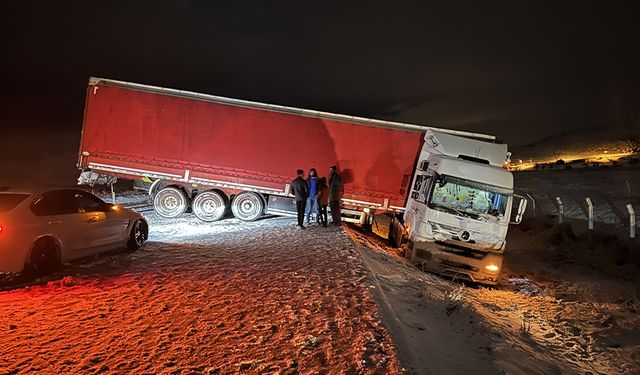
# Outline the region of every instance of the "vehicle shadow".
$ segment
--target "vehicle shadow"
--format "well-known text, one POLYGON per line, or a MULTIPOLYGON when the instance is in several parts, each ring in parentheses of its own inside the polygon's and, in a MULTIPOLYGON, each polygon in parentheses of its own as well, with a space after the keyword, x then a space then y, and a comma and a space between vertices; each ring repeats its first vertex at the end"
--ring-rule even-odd
MULTIPOLYGON (((72 286, 88 279, 95 281, 107 281, 111 278, 116 278, 123 275, 131 275, 142 276, 153 273, 160 273, 166 265, 174 274, 178 272, 190 273, 199 271, 197 267, 177 267, 184 264, 178 258, 174 261, 163 255, 163 249, 176 246, 175 243, 149 241, 139 249, 131 252, 125 249, 116 249, 60 265, 54 272, 46 275, 30 275, 26 273, 0 274, 0 293, 34 287, 46 287, 51 285, 60 286, 72 286)), ((179 245, 181 249, 193 249, 191 254, 186 254, 187 258, 194 257, 195 252, 202 254, 202 244, 185 242, 179 245)), ((208 243, 205 250, 215 252, 216 248, 208 243)), ((186 262, 193 262, 188 258, 186 262)))

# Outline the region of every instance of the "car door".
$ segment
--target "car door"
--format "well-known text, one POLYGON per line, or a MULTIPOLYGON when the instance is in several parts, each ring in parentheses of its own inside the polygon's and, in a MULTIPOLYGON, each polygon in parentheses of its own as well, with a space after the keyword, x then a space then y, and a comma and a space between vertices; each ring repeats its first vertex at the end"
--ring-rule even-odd
POLYGON ((120 217, 117 212, 111 209, 113 207, 94 195, 90 193, 82 191, 76 191, 74 195, 79 211, 85 217, 87 240, 87 246, 88 252, 93 253, 102 251, 123 241, 124 222, 120 217))
POLYGON ((82 230, 84 223, 84 216, 79 214, 72 190, 54 190, 43 193, 32 202, 30 208, 35 216, 33 227, 33 232, 36 238, 40 236, 51 235, 60 242, 61 260, 64 261, 75 259, 84 256, 83 251, 87 244, 87 240, 82 230))

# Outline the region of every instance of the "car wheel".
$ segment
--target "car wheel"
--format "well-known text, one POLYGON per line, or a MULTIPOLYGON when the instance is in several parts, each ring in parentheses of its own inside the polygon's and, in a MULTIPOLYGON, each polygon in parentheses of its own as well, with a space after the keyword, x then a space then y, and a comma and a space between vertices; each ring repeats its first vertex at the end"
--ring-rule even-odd
POLYGON ((148 227, 147 223, 143 220, 136 220, 132 227, 129 240, 127 244, 127 248, 130 252, 136 250, 141 247, 148 238, 148 227))
POLYGON ((60 250, 57 244, 51 238, 39 238, 34 244, 30 252, 28 263, 25 268, 26 274, 36 276, 41 276, 49 274, 55 271, 60 265, 60 250))

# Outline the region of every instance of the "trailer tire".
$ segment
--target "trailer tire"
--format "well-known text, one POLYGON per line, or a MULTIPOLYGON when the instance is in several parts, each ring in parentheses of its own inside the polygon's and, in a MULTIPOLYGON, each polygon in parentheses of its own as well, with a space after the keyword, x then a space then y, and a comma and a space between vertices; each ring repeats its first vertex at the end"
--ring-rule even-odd
POLYGON ((227 204, 227 200, 225 196, 216 191, 204 191, 206 192, 199 193, 192 202, 192 210, 196 217, 201 220, 207 222, 213 222, 222 218, 226 212, 227 204))
POLYGON ((259 194, 252 192, 242 192, 233 199, 231 206, 232 211, 235 217, 243 221, 254 221, 263 215, 265 206, 264 199, 259 194))
POLYGON ((187 198, 184 192, 178 188, 174 187, 165 187, 156 194, 153 202, 155 211, 161 216, 165 218, 175 218, 185 213, 188 207, 187 198))

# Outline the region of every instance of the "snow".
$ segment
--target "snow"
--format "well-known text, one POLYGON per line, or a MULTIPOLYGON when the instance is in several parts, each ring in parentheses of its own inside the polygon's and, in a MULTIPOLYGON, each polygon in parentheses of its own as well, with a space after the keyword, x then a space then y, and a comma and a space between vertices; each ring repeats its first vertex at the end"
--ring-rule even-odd
POLYGON ((526 296, 542 296, 546 295, 546 291, 526 277, 522 278, 517 277, 513 277, 508 279, 510 285, 512 285, 517 292, 522 294, 526 296))
MULTIPOLYGON (((623 374, 640 373, 640 304, 637 299, 640 283, 630 272, 638 269, 637 261, 622 268, 610 263, 597 239, 592 242, 593 251, 590 256, 585 242, 579 238, 556 245, 547 241, 547 232, 556 230, 546 226, 520 230, 513 227, 508 239, 510 243, 500 284, 494 288, 461 285, 418 270, 409 264, 384 242, 351 230, 347 231, 358 245, 358 250, 366 265, 375 288, 373 292, 379 304, 383 322, 394 341, 399 361, 406 373, 479 374, 507 373, 512 374, 623 374), (568 254, 576 252, 572 259, 568 254), (567 247, 561 251, 557 246, 567 247)), ((611 252, 615 243, 606 242, 611 252)))
POLYGON ((162 219, 142 205, 147 199, 146 194, 123 194, 118 203, 137 207, 151 224, 150 240, 140 251, 102 256, 65 266, 61 272, 26 286, 15 285, 0 293, 0 373, 237 373, 403 373, 616 374, 640 374, 640 258, 625 237, 627 228, 605 216, 618 217, 619 205, 627 200, 621 182, 631 180, 632 198, 637 200, 638 170, 529 172, 516 175, 516 185, 539 196, 537 219, 529 214, 520 226, 510 228, 503 272, 497 288, 461 284, 415 269, 381 239, 347 228, 313 226, 303 231, 295 228, 295 218, 268 217, 248 224, 232 218, 205 224, 188 215, 177 219, 162 219), (610 209, 591 235, 586 232, 578 202, 586 195, 610 209), (556 191, 568 202, 569 224, 558 228, 556 218, 550 216, 556 191))
MULTIPOLYGON (((560 197, 564 206, 564 218, 584 220, 587 218, 587 205, 585 199, 590 196, 594 207, 594 220, 597 227, 600 223, 618 225, 627 225, 629 219, 626 208, 627 203, 632 203, 637 212, 640 212, 640 166, 623 168, 570 170, 558 171, 541 171, 519 172, 514 173, 516 192, 523 194, 527 193, 536 200, 536 212, 538 219, 550 215, 558 216, 558 208, 556 197, 560 197)), ((529 202, 526 215, 533 216, 533 204, 529 202)))
POLYGON ((35 372, 58 373, 112 372, 125 373, 226 373, 240 371, 261 372, 298 371, 304 373, 323 368, 341 372, 374 373, 396 373, 398 366, 391 341, 378 316, 376 304, 363 280, 364 269, 353 244, 341 228, 310 227, 306 232, 295 229, 294 219, 268 218, 250 223, 229 219, 214 223, 202 223, 191 217, 174 220, 161 219, 152 213, 146 215, 151 225, 150 241, 135 253, 114 254, 70 265, 43 285, 36 285, 0 293, 0 329, 5 333, 1 336, 0 372, 22 373, 35 372))

